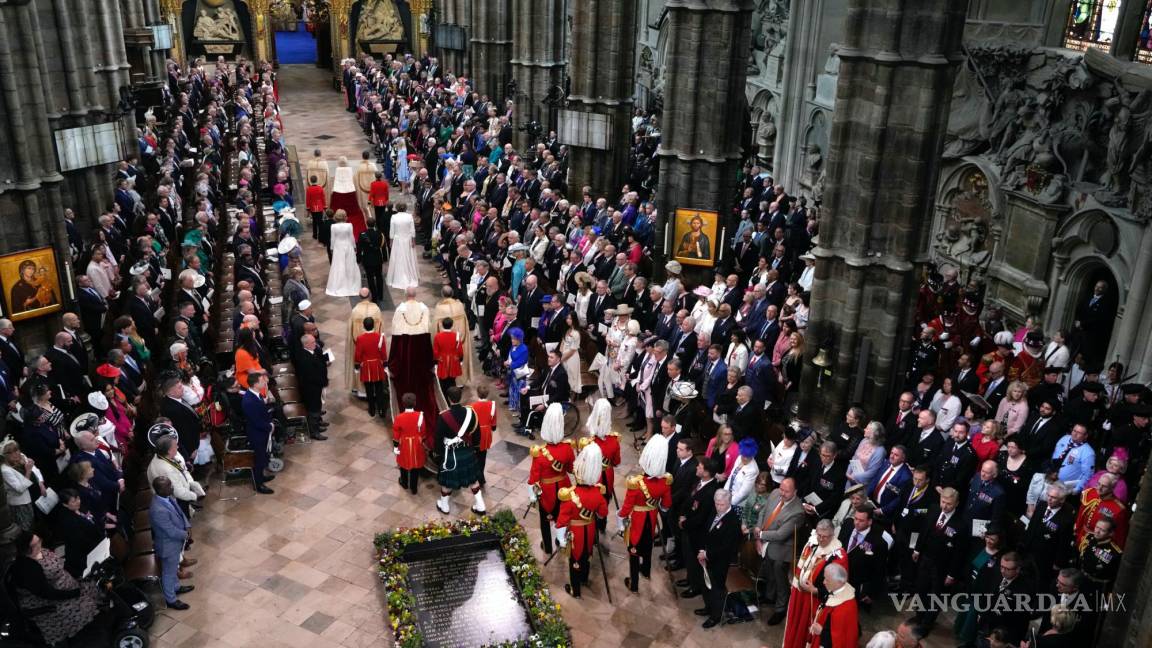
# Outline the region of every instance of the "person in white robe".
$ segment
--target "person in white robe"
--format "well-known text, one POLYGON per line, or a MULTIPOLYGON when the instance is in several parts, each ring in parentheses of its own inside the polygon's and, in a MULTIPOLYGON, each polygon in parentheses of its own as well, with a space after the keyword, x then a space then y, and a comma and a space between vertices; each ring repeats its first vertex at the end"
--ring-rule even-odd
POLYGON ((361 279, 360 270, 356 257, 355 244, 352 225, 347 222, 346 211, 337 209, 333 217, 333 225, 331 226, 332 260, 325 292, 328 296, 341 297, 349 297, 358 295, 361 287, 361 279))
POLYGON ((390 287, 402 290, 417 286, 419 282, 419 276, 414 249, 414 241, 415 229, 412 215, 404 210, 392 216, 390 226, 391 254, 387 273, 386 282, 390 287))

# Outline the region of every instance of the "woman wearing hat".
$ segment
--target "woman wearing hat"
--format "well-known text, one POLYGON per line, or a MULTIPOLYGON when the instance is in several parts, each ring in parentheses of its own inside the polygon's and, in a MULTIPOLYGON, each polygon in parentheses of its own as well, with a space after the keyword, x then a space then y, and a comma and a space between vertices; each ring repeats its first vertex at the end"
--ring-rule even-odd
POLYGON ((731 493, 731 502, 733 507, 740 507, 751 500, 755 493, 755 484, 760 471, 756 459, 759 448, 757 442, 752 437, 746 437, 738 443, 738 458, 732 466, 723 488, 731 493))
POLYGON ((665 269, 668 276, 663 286, 663 294, 665 299, 674 303, 678 302, 683 292, 683 286, 680 276, 682 272, 682 267, 680 263, 674 260, 666 263, 665 269))
POLYGON ((631 320, 632 308, 625 303, 616 307, 616 316, 606 335, 605 356, 605 363, 598 376, 598 386, 603 396, 615 404, 615 392, 617 388, 623 390, 623 383, 636 348, 639 323, 635 323, 635 334, 630 333, 634 320, 631 320), (631 337, 630 348, 625 355, 622 348, 631 337))
POLYGON ((508 332, 511 342, 511 346, 504 364, 507 369, 508 401, 510 411, 516 412, 520 410, 520 391, 527 383, 528 371, 529 351, 524 342, 524 331, 518 327, 513 327, 508 332))

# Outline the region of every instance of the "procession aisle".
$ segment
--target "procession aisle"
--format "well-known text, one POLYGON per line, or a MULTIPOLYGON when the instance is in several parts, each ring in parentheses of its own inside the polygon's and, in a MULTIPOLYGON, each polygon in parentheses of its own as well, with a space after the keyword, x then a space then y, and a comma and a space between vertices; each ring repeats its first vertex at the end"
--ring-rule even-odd
MULTIPOLYGON (((278 645, 311 648, 317 645, 358 647, 392 645, 384 614, 384 600, 375 576, 372 537, 379 531, 443 518, 434 508, 437 488, 433 479, 425 476, 417 497, 401 490, 392 452, 390 431, 382 422, 370 420, 365 405, 347 396, 342 369, 349 346, 347 326, 353 298, 330 298, 323 294, 329 266, 322 246, 312 239, 308 222, 302 242, 307 275, 322 340, 335 355, 327 396, 328 441, 288 447, 285 468, 271 484, 273 496, 255 496, 249 484, 241 479, 225 486, 214 476, 204 510, 194 519, 194 557, 201 558, 191 582, 197 589, 183 599, 193 607, 185 612, 161 611, 153 632, 158 647, 278 645)), ((657 567, 651 581, 643 581, 639 594, 629 594, 622 584, 628 568, 625 544, 615 536, 605 542, 610 555, 607 566, 615 605, 608 604, 601 569, 594 559, 592 582, 579 602, 562 592, 568 573, 562 556, 547 567, 546 575, 570 625, 577 646, 755 646, 779 643, 780 630, 756 622, 704 631, 692 611, 701 599, 677 600, 665 571, 657 567)), ((318 146, 332 165, 343 154, 355 165, 368 142, 331 87, 330 73, 308 66, 284 66, 279 72, 280 97, 287 140, 304 163, 318 146)), ((507 433, 508 412, 502 409, 499 439, 489 454, 486 498, 490 510, 507 506, 520 515, 527 503, 528 442, 507 433)), ((439 297, 440 279, 430 263, 420 260, 420 298, 432 309, 439 297)), ((623 490, 623 475, 637 469, 630 433, 624 432, 624 461, 616 484, 623 490)), ((464 492, 453 499, 453 514, 466 514, 472 496, 464 492)), ((384 308, 386 331, 391 329, 391 304, 404 298, 394 290, 384 308)), ((535 510, 524 522, 535 542, 539 537, 535 510)))

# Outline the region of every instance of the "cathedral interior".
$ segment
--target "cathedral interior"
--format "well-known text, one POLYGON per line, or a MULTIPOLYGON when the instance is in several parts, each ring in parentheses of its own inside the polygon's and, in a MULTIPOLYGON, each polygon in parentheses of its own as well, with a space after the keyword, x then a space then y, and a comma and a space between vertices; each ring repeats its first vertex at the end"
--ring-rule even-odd
MULTIPOLYGON (((705 287, 733 266, 742 226, 749 186, 779 187, 808 214, 813 268, 803 301, 810 308, 803 362, 788 416, 832 427, 854 406, 887 423, 921 359, 917 345, 929 323, 947 327, 970 297, 985 338, 964 354, 973 365, 1001 344, 987 327, 1066 340, 1081 376, 1094 370, 1121 401, 1121 383, 1142 386, 1137 398, 1147 404, 1152 368, 1152 0, 0 0, 0 341, 19 344, 20 365, 0 375, 8 436, 22 425, 15 382, 29 385, 79 311, 95 349, 89 373, 95 379, 109 347, 96 339, 103 334, 157 360, 170 352, 162 307, 149 335, 122 330, 110 298, 133 300, 137 283, 109 293, 109 316, 85 314, 93 242, 117 253, 125 280, 155 267, 152 300, 177 308, 185 267, 112 245, 112 231, 127 212, 172 209, 179 240, 170 232, 163 251, 178 264, 202 213, 227 211, 210 203, 257 187, 237 171, 248 154, 232 130, 238 98, 223 94, 191 111, 223 69, 275 89, 250 95, 261 147, 283 141, 284 177, 261 179, 269 214, 275 185, 291 185, 301 217, 313 150, 323 150, 325 175, 341 156, 355 164, 375 140, 356 120, 348 68, 365 58, 437 66, 445 89, 457 82, 511 119, 510 151, 563 150, 564 186, 575 210, 583 191, 617 204, 626 185, 658 210, 647 261, 652 286, 665 285, 667 262, 680 269, 681 212, 705 213, 713 248, 683 271, 683 282, 705 287), (224 141, 207 130, 220 114, 224 141), (163 181, 133 185, 137 172, 163 181)), ((390 623, 370 544, 376 532, 439 520, 429 490, 419 502, 398 486, 390 428, 369 415, 349 378, 333 368, 324 406, 332 441, 288 448, 275 498, 252 498, 243 480, 195 473, 209 488, 192 521, 199 564, 189 613, 164 610, 156 573, 143 588, 159 609, 145 637, 154 646, 404 645, 390 623)), ((706 632, 660 570, 631 597, 621 585, 629 550, 618 538, 605 553, 617 600, 592 586, 580 602, 565 598, 563 560, 541 567, 576 646, 798 645, 760 618, 706 632)), ((1097 619, 1091 646, 1152 646, 1152 509, 1152 486, 1143 472, 1152 438, 1142 417, 1140 473, 1128 472, 1127 542, 1112 591, 1127 607, 1097 619)), ((298 234, 318 332, 341 365, 357 344, 347 326, 351 298, 323 295, 331 254, 307 232, 298 234)), ((488 507, 525 508, 530 442, 509 434, 489 455, 488 507)), ((907 618, 884 602, 860 614, 860 643, 907 618)), ((164 381, 159 372, 140 389, 138 437, 155 419, 164 381)), ((419 260, 418 299, 435 306, 445 276, 427 257, 419 260)), ((206 353, 231 358, 235 328, 196 302, 210 332, 229 330, 206 353)), ((242 269, 204 257, 219 301, 240 291, 224 280, 242 269)), ((1019 645, 954 641, 942 624, 919 645, 1019 645)), ((386 289, 379 303, 387 319, 404 294, 386 289)), ((418 193, 393 184, 394 203, 416 204, 418 193)), ((262 315, 284 329, 292 314, 270 306, 262 315)), ((11 547, 20 529, 5 512, 3 546, 11 547)), ((627 442, 623 466, 635 465, 642 446, 627 442)), ((952 339, 970 344, 959 323, 952 339)))

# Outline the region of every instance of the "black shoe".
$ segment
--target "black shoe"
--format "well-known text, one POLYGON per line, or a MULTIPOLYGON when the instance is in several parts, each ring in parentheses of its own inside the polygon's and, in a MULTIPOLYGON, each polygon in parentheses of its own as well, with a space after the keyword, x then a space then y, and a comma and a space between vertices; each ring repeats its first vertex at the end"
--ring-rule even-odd
POLYGON ((774 626, 778 625, 785 620, 786 616, 786 611, 776 611, 769 619, 767 622, 767 625, 774 626))
POLYGON ((274 493, 275 491, 265 486, 261 485, 255 489, 257 493, 262 494, 269 495, 274 493))
POLYGON ((702 595, 700 591, 691 588, 684 591, 680 594, 680 597, 685 599, 692 598, 702 595))
POLYGON ((694 614, 698 616, 708 616, 709 612, 708 608, 702 608, 694 610, 694 614))
POLYGON ((179 586, 176 590, 176 594, 179 595, 185 594, 194 591, 195 587, 194 585, 185 585, 179 586))
POLYGON ((166 603, 166 608, 174 610, 180 610, 180 611, 189 609, 191 606, 178 599, 172 602, 166 603))
POLYGON ((683 578, 685 579, 680 579, 675 582, 676 587, 688 587, 690 584, 687 578, 683 578))
POLYGON ((328 436, 322 433, 318 433, 310 435, 310 439, 318 441, 324 441, 328 440, 328 436))
POLYGON ((752 621, 754 617, 748 616, 730 617, 728 620, 724 622, 727 625, 735 625, 752 621))
POLYGON ((718 620, 709 619, 703 623, 702 626, 705 629, 709 629, 714 627, 720 623, 718 620))
POLYGON ((274 475, 266 475, 264 478, 264 482, 273 481, 276 477, 275 473, 274 475))

